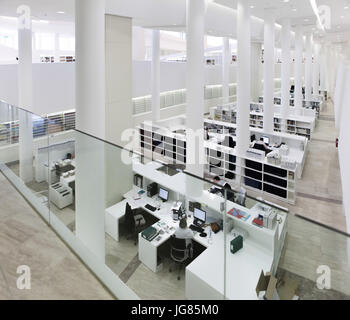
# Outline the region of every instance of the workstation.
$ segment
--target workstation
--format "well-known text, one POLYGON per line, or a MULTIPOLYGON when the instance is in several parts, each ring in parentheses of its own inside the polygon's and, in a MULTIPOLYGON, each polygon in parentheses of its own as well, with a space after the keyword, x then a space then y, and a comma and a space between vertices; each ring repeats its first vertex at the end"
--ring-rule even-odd
MULTIPOLYGON (((236 146, 236 136, 237 124, 208 119, 204 119, 204 145, 207 162, 204 173, 208 176, 219 176, 238 191, 241 184, 257 192, 262 196, 268 195, 290 203, 295 203, 295 191, 297 180, 301 178, 307 155, 308 147, 308 138, 283 132, 275 132, 271 134, 264 133, 263 129, 250 127, 250 133, 251 145, 245 154, 237 155, 236 146), (257 150, 262 139, 264 141, 266 150, 257 150)), ((139 127, 140 136, 139 140, 140 152, 147 158, 183 165, 186 163, 186 118, 181 116, 160 121, 156 124, 147 122, 142 123, 139 127)))
POLYGON ((74 204, 75 184, 76 163, 75 158, 75 140, 67 140, 61 142, 53 143, 48 146, 38 147, 35 152, 34 157, 34 161, 35 183, 40 184, 44 182, 48 184, 49 196, 50 202, 54 204, 60 210, 74 204))
MULTIPOLYGON (((141 214, 142 226, 135 226, 132 238, 138 246, 138 258, 151 272, 160 272, 167 255, 162 256, 165 247, 172 260, 172 250, 173 236, 179 227, 179 221, 186 217, 188 228, 193 231, 193 241, 197 247, 200 247, 199 254, 195 254, 185 265, 177 255, 174 260, 185 267, 186 299, 221 299, 225 296, 229 299, 258 299, 255 290, 261 271, 268 272, 275 272, 280 258, 287 229, 287 213, 281 208, 275 207, 265 202, 261 202, 251 198, 246 199, 243 206, 235 202, 226 200, 220 193, 212 193, 213 187, 220 189, 220 185, 212 180, 202 181, 204 190, 199 194, 191 195, 186 191, 189 180, 198 178, 190 177, 183 171, 170 168, 170 172, 164 169, 167 165, 157 161, 145 161, 140 157, 134 156, 133 161, 134 184, 131 190, 124 195, 124 199, 118 203, 106 209, 105 214, 105 231, 118 242, 119 240, 119 224, 127 223, 128 205, 133 209, 137 218, 141 214), (226 267, 229 271, 233 267, 245 271, 250 277, 243 277, 238 273, 224 272, 224 253, 225 249, 227 253, 226 267), (243 245, 237 252, 231 251, 231 242, 239 236, 243 238, 243 245), (261 225, 255 223, 261 218, 261 225), (227 226, 224 231, 223 225, 227 226)), ((239 198, 236 193, 230 198, 235 201, 239 198)))

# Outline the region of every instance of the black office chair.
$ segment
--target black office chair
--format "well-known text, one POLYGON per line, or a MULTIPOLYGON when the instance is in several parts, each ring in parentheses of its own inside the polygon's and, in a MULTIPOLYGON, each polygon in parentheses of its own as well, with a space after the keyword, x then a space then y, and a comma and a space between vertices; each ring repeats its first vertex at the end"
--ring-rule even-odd
POLYGON ((62 174, 62 171, 60 166, 57 164, 55 164, 55 168, 56 174, 59 178, 62 174))
MULTIPOLYGON (((193 258, 193 249, 192 244, 186 244, 186 239, 181 239, 177 238, 173 235, 170 239, 170 256, 172 261, 179 266, 179 273, 177 279, 179 280, 181 279, 180 274, 181 276, 182 267, 185 266, 188 260, 193 258)), ((172 269, 170 265, 169 272, 172 272, 172 269)))
POLYGON ((136 245, 137 244, 138 234, 144 230, 146 226, 146 221, 143 215, 139 213, 137 209, 133 211, 131 207, 128 202, 127 204, 126 202, 125 215, 125 222, 126 230, 129 236, 127 236, 127 240, 134 239, 134 244, 136 245))

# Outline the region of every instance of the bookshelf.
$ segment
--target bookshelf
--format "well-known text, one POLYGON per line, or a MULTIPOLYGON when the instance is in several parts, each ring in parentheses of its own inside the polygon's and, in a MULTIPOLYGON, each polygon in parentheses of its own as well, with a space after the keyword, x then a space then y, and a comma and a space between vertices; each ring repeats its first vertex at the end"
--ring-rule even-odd
MULTIPOLYGON (((296 193, 295 189, 296 183, 296 164, 290 166, 283 157, 279 163, 274 163, 258 151, 254 149, 248 150, 247 154, 243 157, 238 157, 235 148, 235 125, 229 125, 211 120, 205 120, 204 125, 214 132, 218 132, 220 136, 224 137, 221 142, 204 141, 204 145, 206 157, 205 172, 211 176, 219 176, 231 185, 242 185, 263 195, 267 195, 290 203, 295 203, 296 193)), ((186 139, 185 132, 178 134, 157 126, 146 123, 141 124, 138 128, 140 139, 140 146, 141 154, 149 159, 161 159, 168 163, 186 165, 186 139)))
MULTIPOLYGON (((290 115, 287 121, 287 133, 293 134, 306 137, 311 140, 314 127, 314 122, 308 117, 296 116, 290 115)), ((234 104, 230 104, 214 108, 214 120, 219 121, 227 122, 231 123, 236 124, 237 120, 237 110, 234 104)), ((264 117, 262 109, 264 107, 260 104, 253 104, 252 102, 251 106, 250 119, 250 127, 263 129, 264 121, 264 117)), ((275 113, 274 120, 274 132, 282 132, 282 117, 279 113, 275 113)))

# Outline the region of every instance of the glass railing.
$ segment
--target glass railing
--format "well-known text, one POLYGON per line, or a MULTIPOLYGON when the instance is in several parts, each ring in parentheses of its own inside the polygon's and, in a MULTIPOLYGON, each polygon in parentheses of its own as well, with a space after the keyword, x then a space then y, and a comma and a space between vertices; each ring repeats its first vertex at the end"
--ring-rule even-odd
POLYGON ((120 147, 74 129, 70 130, 50 131, 45 117, 40 117, 18 108, 2 104, 0 115, 0 128, 9 122, 17 124, 18 143, 13 143, 12 134, 6 133, 0 147, 0 170, 48 223, 108 288, 120 299, 193 299, 197 300, 218 299, 242 300, 263 298, 276 299, 348 299, 350 295, 350 241, 348 235, 292 215, 286 210, 269 202, 254 197, 243 189, 222 188, 212 178, 201 179, 186 172, 184 164, 172 162, 156 147, 150 151, 158 156, 149 156, 136 150, 120 147), (32 128, 39 122, 45 134, 39 134, 32 128))

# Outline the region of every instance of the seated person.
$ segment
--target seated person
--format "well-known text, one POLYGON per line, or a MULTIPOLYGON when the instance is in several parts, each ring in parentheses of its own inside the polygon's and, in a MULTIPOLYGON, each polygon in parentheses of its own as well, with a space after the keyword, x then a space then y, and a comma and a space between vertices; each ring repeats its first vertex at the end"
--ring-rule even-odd
POLYGON ((263 138, 260 138, 260 141, 255 141, 253 147, 253 148, 261 151, 265 151, 265 155, 271 152, 272 150, 264 143, 263 138))
POLYGON ((213 179, 213 182, 222 187, 223 188, 221 188, 214 186, 210 189, 210 192, 214 194, 220 193, 223 196, 225 196, 225 192, 224 189, 231 190, 231 186, 225 181, 220 179, 220 177, 219 176, 215 176, 213 179))
POLYGON ((192 239, 194 236, 194 235, 193 231, 189 228, 187 226, 187 220, 188 219, 184 218, 180 220, 179 225, 179 229, 178 227, 174 234, 176 238, 181 239, 186 239, 186 245, 192 245, 192 239))

